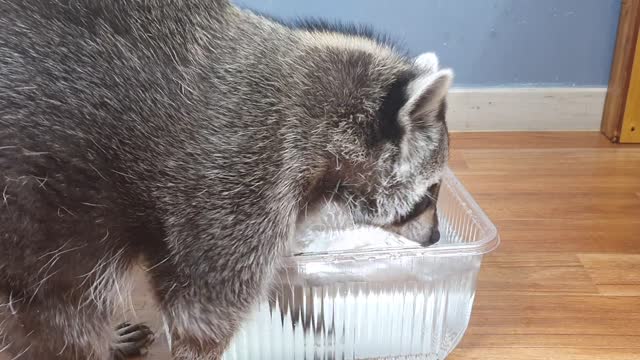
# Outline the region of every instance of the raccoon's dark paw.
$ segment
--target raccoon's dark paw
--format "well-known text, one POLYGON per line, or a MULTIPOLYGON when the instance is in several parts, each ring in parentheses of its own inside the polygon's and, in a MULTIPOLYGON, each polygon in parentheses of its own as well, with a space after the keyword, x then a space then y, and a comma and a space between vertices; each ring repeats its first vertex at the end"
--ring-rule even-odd
POLYGON ((112 356, 113 360, 121 360, 129 357, 146 355, 148 351, 148 347, 152 344, 155 339, 153 333, 149 327, 143 324, 131 324, 126 322, 117 326, 115 330, 115 336, 114 341, 111 346, 112 356))

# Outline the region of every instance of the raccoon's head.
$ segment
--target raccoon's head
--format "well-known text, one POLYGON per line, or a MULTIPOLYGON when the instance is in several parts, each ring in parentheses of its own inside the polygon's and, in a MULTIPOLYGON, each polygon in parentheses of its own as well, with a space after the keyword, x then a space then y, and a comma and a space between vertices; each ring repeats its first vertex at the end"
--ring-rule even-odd
POLYGON ((322 59, 309 66, 315 80, 308 85, 306 97, 316 103, 307 105, 308 113, 323 120, 328 136, 326 150, 326 172, 321 182, 333 201, 343 205, 355 223, 384 227, 425 245, 438 242, 439 234, 436 207, 441 177, 448 155, 448 133, 445 120, 446 98, 453 76, 451 70, 439 70, 437 57, 431 52, 412 59, 398 55, 388 46, 367 38, 317 32, 312 39, 318 46, 317 57, 322 59))

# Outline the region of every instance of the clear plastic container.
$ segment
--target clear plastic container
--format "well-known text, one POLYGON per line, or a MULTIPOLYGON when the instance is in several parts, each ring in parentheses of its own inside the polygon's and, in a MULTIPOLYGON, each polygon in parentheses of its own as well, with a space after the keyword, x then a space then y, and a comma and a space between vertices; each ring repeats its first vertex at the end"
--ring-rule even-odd
POLYGON ((439 243, 426 249, 400 241, 397 246, 386 244, 384 249, 365 249, 307 253, 287 259, 286 270, 281 274, 268 300, 261 304, 234 339, 224 358, 229 360, 350 359, 444 359, 459 343, 468 325, 474 299, 477 278, 483 255, 495 249, 500 241, 496 228, 452 173, 448 170, 444 176, 438 201, 441 238, 439 243))

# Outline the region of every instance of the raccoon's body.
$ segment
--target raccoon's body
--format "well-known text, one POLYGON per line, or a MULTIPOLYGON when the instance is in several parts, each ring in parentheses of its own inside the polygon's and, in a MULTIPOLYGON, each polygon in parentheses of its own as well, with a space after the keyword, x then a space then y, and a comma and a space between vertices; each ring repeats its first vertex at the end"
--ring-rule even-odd
POLYGON ((342 34, 316 24, 297 29, 237 8, 222 0, 0 0, 0 241, 0 351, 21 359, 107 359, 116 354, 134 354, 149 343, 147 328, 131 326, 119 330, 121 342, 111 346, 110 315, 125 294, 126 271, 137 261, 144 262, 169 331, 172 351, 176 359, 217 359, 244 317, 265 289, 304 214, 329 199, 342 205, 357 222, 387 227, 432 242, 436 228, 420 221, 433 219, 433 203, 448 147, 444 111, 451 72, 438 70, 434 55, 426 55, 414 61, 397 54, 391 46, 358 33, 342 34))

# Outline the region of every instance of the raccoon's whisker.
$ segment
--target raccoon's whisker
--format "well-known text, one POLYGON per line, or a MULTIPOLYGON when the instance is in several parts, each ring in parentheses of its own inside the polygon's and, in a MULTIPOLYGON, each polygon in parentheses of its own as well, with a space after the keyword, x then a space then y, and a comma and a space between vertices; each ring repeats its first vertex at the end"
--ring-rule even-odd
POLYGON ((47 270, 45 273, 45 277, 48 272, 49 271, 53 268, 60 258, 59 256, 53 256, 46 264, 42 266, 36 275, 37 277, 45 268, 46 266, 47 270))
MULTIPOLYGON (((98 274, 87 291, 82 297, 86 299, 78 305, 80 309, 85 306, 90 302, 95 303, 101 311, 110 308, 115 309, 112 303, 114 295, 119 299, 123 307, 129 306, 132 307, 132 301, 125 301, 119 282, 123 280, 119 277, 121 264, 120 263, 121 257, 126 249, 124 247, 111 256, 102 258, 90 272, 80 277, 85 277, 80 287, 81 287, 88 281, 94 273, 98 274), (116 294, 110 294, 111 290, 116 294)), ((127 291, 128 297, 131 293, 127 291)))
POLYGON ((96 207, 107 207, 107 206, 102 204, 98 204, 86 202, 82 202, 80 203, 87 206, 96 207))
POLYGON ((38 281, 37 287, 31 297, 29 301, 29 303, 32 303, 38 292, 44 283, 49 279, 55 275, 60 271, 58 270, 57 270, 43 278, 39 283, 38 281))
POLYGON ((32 344, 31 344, 21 352, 12 358, 11 360, 16 360, 26 353, 32 346, 32 344))
POLYGON ((341 185, 341 181, 339 178, 334 189, 331 193, 331 195, 328 202, 330 202, 329 203, 333 201, 334 196, 338 193, 338 189, 339 189, 341 185))
POLYGON ((64 346, 62 348, 58 354, 57 352, 57 356, 59 356, 63 353, 66 348, 68 344, 67 339, 66 341, 66 337, 64 341, 64 346))
POLYGON ((172 285, 167 292, 169 294, 176 288, 177 284, 178 283, 173 283, 172 285))
POLYGON ((39 260, 49 255, 55 254, 61 251, 68 245, 71 240, 69 240, 65 242, 61 247, 57 249, 46 253, 37 258, 39 260))
POLYGON ((122 293, 120 290, 119 282, 116 279, 114 274, 112 274, 113 278, 110 280, 112 281, 117 295, 120 301, 120 303, 124 305, 125 303, 122 293))
POLYGON ((87 273, 83 275, 78 276, 78 278, 83 278, 84 276, 85 280, 80 284, 80 287, 82 287, 91 275, 96 272, 102 267, 107 264, 105 262, 99 261, 95 267, 90 271, 87 273))
POLYGON ((47 274, 50 269, 54 268, 53 267, 58 261, 63 254, 76 250, 77 250, 86 246, 88 246, 86 244, 65 250, 61 250, 63 247, 67 245, 69 241, 67 241, 61 248, 53 252, 50 252, 40 257, 39 259, 46 255, 53 255, 49 261, 43 265, 36 275, 38 275, 43 271, 45 267, 48 267, 47 274))
POLYGON ((170 259, 170 256, 167 256, 167 257, 154 265, 148 268, 143 269, 148 272, 161 265, 170 259))
POLYGON ((102 179, 106 181, 107 179, 103 174, 90 163, 87 164, 102 178, 102 179))
POLYGON ((37 152, 31 151, 27 149, 23 148, 23 155, 26 156, 36 156, 49 154, 49 152, 37 152))
MULTIPOLYGON (((17 312, 13 306, 12 291, 11 291, 9 295, 9 303, 7 304, 9 308, 12 315, 16 315, 17 313, 17 312)), ((25 298, 20 298, 22 299, 15 300, 17 301, 21 301, 25 298)))
POLYGON ((162 320, 163 326, 162 326, 164 331, 167 343, 170 352, 172 349, 172 343, 171 330, 165 316, 163 314, 162 316, 162 320))
POLYGON ((104 237, 100 240, 99 239, 99 243, 103 243, 106 239, 107 241, 107 239, 109 235, 109 230, 107 227, 106 232, 106 233, 104 237))
POLYGON ((304 210, 304 215, 305 219, 308 219, 308 208, 309 204, 310 203, 306 202, 303 208, 304 210))
POLYGON ((0 349, 0 353, 1 353, 8 349, 13 343, 12 341, 11 343, 10 343, 5 346, 1 348, 0 349))
POLYGON ((69 214, 74 217, 76 217, 76 215, 72 212, 63 206, 59 205, 57 206, 59 206, 58 211, 58 216, 61 217, 62 217, 60 213, 60 208, 62 209, 69 214))
POLYGON ((3 204, 8 207, 8 200, 9 196, 7 194, 6 195, 9 184, 7 184, 4 188, 3 192, 2 193, 3 200, 3 204))
POLYGON ((83 248, 87 246, 87 244, 83 244, 66 250, 63 250, 54 255, 54 256, 58 257, 66 253, 77 250, 83 248))

